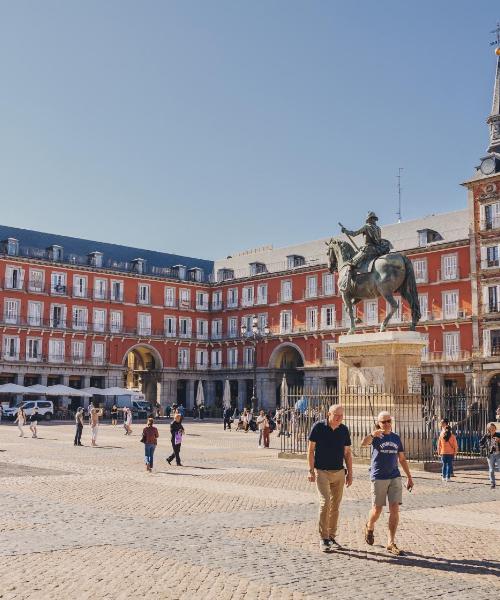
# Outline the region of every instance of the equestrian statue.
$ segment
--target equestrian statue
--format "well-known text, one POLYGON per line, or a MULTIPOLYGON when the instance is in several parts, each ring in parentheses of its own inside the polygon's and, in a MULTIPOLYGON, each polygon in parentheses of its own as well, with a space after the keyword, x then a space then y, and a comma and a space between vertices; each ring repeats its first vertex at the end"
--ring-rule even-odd
POLYGON ((414 330, 421 316, 415 277, 412 262, 403 253, 391 252, 391 243, 381 237, 381 229, 377 224, 378 218, 374 212, 369 211, 365 223, 360 229, 353 231, 347 229, 339 223, 341 230, 349 239, 351 243, 333 238, 327 243, 329 269, 330 273, 339 272, 339 290, 350 319, 349 333, 355 333, 354 307, 360 300, 382 297, 386 300, 390 307, 380 327, 380 331, 385 331, 387 325, 399 306, 393 294, 398 293, 409 303, 411 311, 411 322, 410 329, 414 330), (363 234, 366 244, 359 248, 351 238, 363 234))

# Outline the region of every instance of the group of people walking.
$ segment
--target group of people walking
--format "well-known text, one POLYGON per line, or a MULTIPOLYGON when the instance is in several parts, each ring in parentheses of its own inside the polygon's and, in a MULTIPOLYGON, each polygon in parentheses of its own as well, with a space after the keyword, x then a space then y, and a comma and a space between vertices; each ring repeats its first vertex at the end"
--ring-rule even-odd
POLYGON ((226 407, 223 412, 223 422, 224 430, 231 430, 231 426, 236 420, 236 430, 242 430, 246 432, 251 431, 258 431, 259 435, 258 442, 258 448, 269 448, 270 444, 270 435, 274 430, 276 426, 276 421, 270 416, 272 415, 261 409, 256 419, 252 411, 246 408, 240 413, 236 408, 233 413, 230 408, 226 407))
POLYGON ((40 417, 36 406, 31 414, 32 415, 27 415, 25 411, 22 406, 21 406, 17 412, 17 415, 14 422, 16 423, 18 428, 20 432, 18 437, 24 437, 24 426, 29 423, 29 428, 32 434, 32 438, 38 438, 37 431, 38 421, 40 417))

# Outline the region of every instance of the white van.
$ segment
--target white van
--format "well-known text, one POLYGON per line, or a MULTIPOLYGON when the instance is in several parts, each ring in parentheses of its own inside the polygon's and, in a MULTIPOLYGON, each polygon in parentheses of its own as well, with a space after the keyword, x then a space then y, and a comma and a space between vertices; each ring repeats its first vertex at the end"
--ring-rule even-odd
POLYGON ((146 402, 144 394, 137 392, 132 392, 134 393, 122 395, 116 397, 116 405, 119 409, 128 408, 132 408, 132 414, 134 418, 147 418, 151 410, 149 402, 146 402))
POLYGON ((54 415, 54 409, 52 401, 44 399, 39 399, 26 401, 17 406, 8 408, 4 410, 4 416, 15 421, 19 407, 20 405, 24 408, 26 416, 31 416, 35 407, 38 408, 38 412, 41 421, 43 419, 48 421, 52 419, 54 415))

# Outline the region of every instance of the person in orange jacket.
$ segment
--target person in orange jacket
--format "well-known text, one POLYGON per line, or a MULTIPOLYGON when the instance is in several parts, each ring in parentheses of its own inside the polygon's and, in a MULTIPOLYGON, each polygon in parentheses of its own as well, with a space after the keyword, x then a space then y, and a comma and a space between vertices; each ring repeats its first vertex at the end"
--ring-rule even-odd
POLYGON ((441 457, 442 463, 442 481, 449 481, 453 466, 453 460, 458 450, 458 446, 456 438, 452 432, 451 427, 448 425, 443 428, 440 434, 438 442, 438 453, 441 457))

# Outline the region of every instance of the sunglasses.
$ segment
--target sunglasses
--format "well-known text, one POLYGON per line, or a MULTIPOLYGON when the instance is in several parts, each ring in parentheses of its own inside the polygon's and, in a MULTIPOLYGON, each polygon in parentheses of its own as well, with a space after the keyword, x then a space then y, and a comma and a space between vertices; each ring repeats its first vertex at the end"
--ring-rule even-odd
POLYGON ((388 424, 392 422, 392 419, 386 419, 388 420, 383 420, 379 422, 382 424, 388 424))

